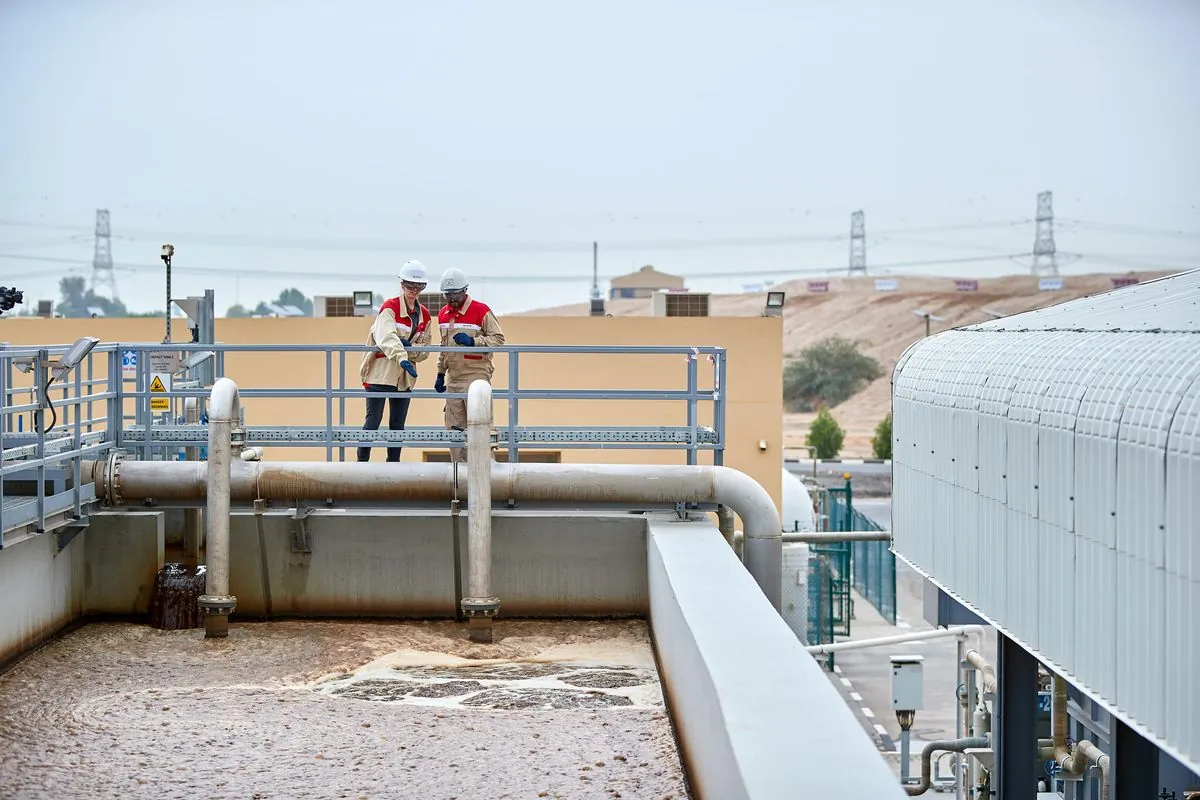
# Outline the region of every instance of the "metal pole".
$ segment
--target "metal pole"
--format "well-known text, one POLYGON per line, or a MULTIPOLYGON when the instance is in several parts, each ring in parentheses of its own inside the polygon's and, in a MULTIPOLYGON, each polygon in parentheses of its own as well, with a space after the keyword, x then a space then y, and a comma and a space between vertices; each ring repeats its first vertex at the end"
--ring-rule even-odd
POLYGON ((170 343, 172 338, 171 311, 171 254, 162 256, 166 266, 166 302, 165 313, 166 333, 163 344, 170 343))
POLYGON ((901 771, 900 780, 902 784, 908 784, 910 776, 910 732, 908 728, 902 728, 900 732, 900 744, 901 748, 900 761, 900 769, 901 771))

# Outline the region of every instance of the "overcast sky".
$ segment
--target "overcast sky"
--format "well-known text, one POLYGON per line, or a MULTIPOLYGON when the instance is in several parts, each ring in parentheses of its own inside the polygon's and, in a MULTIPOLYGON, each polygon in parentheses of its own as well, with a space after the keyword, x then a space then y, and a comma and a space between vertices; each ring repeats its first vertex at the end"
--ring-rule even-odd
POLYGON ((90 276, 95 209, 110 209, 120 297, 135 310, 163 307, 159 244, 176 244, 176 296, 217 289, 219 308, 271 298, 287 285, 313 295, 370 289, 394 295, 399 264, 417 257, 436 275, 454 265, 470 275, 474 291, 502 312, 585 300, 590 286, 592 240, 599 240, 602 277, 648 263, 688 277, 692 287, 724 291, 847 263, 850 212, 866 211, 869 266, 924 261, 914 272, 981 276, 1022 270, 1008 255, 1032 250, 1036 193, 1054 190, 1060 250, 1088 255, 1063 270, 1121 270, 1123 265, 1200 266, 1200 200, 1200 3, 1189 0, 1058 2, 656 2, 397 2, 0 0, 0 282, 25 288, 32 299, 54 297, 63 274, 90 276))

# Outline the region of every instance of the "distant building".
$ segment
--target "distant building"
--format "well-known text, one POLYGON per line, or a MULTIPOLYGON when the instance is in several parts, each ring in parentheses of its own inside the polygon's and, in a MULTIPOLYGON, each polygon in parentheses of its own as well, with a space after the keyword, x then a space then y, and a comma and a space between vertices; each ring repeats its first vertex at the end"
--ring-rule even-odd
POLYGON ((655 270, 651 265, 645 265, 635 272, 613 278, 610 282, 610 299, 650 298, 659 290, 681 290, 685 289, 683 277, 672 275, 655 270))

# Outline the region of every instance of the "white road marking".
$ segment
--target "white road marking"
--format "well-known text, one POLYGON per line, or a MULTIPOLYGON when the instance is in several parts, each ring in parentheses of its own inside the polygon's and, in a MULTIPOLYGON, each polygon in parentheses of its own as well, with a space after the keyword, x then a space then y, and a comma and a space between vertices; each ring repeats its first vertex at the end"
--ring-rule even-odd
POLYGON ((869 718, 874 718, 874 713, 867 707, 863 706, 862 711, 865 716, 869 718))
POLYGON ((862 696, 856 692, 850 692, 850 698, 856 702, 862 702, 862 696))
POLYGON ((880 724, 876 723, 873 728, 882 736, 887 736, 888 733, 885 727, 880 724))
POLYGON ((842 684, 847 687, 851 687, 851 683, 848 679, 844 678, 840 678, 842 684))

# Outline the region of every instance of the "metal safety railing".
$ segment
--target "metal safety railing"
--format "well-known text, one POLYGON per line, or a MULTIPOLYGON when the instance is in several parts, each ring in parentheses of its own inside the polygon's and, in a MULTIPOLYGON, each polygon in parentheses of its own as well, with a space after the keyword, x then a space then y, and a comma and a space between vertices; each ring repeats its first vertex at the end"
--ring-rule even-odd
MULTIPOLYGON (((307 425, 282 425, 250 419, 241 427, 245 446, 324 448, 326 460, 345 460, 347 448, 416 445, 426 448, 463 447, 466 433, 435 426, 363 431, 361 421, 348 419, 347 401, 397 397, 439 403, 466 395, 418 388, 406 393, 368 393, 361 385, 357 365, 369 346, 341 345, 99 343, 69 374, 67 382, 52 384, 49 406, 29 375, 48 375, 51 363, 69 349, 65 346, 0 348, 0 449, 5 454, 0 479, 0 548, 4 532, 25 526, 39 533, 51 523, 82 519, 84 505, 94 500, 90 486, 80 486, 80 463, 117 447, 145 460, 183 458, 184 448, 207 445, 207 425, 186 422, 185 402, 197 402, 201 416, 212 381, 226 375, 227 359, 258 356, 287 358, 292 372, 324 372, 313 386, 256 387, 242 369, 240 394, 252 417, 264 409, 256 400, 306 400, 322 402, 322 412, 305 411, 307 425), (64 417, 46 433, 42 417, 61 412, 64 417), (36 477, 36 495, 23 483, 19 495, 12 489, 19 476, 21 482, 36 477), (16 377, 24 372, 26 385, 19 386, 16 377)), ((726 414, 726 350, 719 347, 588 345, 512 345, 470 348, 470 352, 503 354, 506 361, 492 378, 507 384, 492 391, 494 400, 507 404, 506 423, 495 426, 495 447, 515 463, 523 450, 623 449, 684 451, 688 464, 699 464, 701 452, 711 452, 711 464, 723 464, 726 414), (572 372, 587 374, 586 357, 598 355, 655 356, 668 361, 655 377, 682 385, 677 389, 547 389, 522 386, 522 355, 573 356, 572 372), (522 401, 671 401, 684 405, 682 425, 588 426, 585 419, 569 426, 527 425, 521 418, 522 401), (683 360, 672 370, 669 359, 683 360)), ((413 347, 409 352, 462 352, 465 348, 413 347)), ((432 383, 431 362, 421 365, 432 383)))
POLYGON ((86 507, 95 501, 94 486, 82 482, 82 460, 99 457, 112 448, 116 395, 107 378, 96 378, 96 360, 112 357, 92 350, 69 368, 64 361, 72 349, 71 345, 34 347, 0 346, 0 548, 4 548, 6 532, 30 529, 37 534, 54 527, 71 526, 85 519, 86 507))
MULTIPOLYGON (((810 571, 809 581, 810 625, 809 645, 831 643, 835 636, 849 636, 853 614, 852 588, 877 609, 884 619, 894 625, 896 621, 896 573, 895 558, 887 541, 845 541, 812 545, 812 552, 815 565, 810 571)), ((852 483, 848 479, 843 487, 815 489, 819 531, 827 532, 884 531, 882 527, 854 507, 852 483)))

